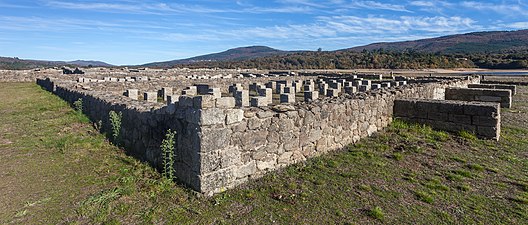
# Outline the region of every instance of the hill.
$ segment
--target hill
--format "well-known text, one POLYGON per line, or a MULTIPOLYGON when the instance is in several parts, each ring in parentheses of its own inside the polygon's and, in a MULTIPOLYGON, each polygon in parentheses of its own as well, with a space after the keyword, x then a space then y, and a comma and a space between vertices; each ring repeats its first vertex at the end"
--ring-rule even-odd
POLYGON ((210 54, 184 59, 176 60, 161 62, 157 62, 145 64, 142 66, 153 67, 171 67, 176 65, 189 64, 200 62, 232 61, 236 61, 245 60, 263 57, 277 55, 284 55, 290 53, 294 53, 289 51, 284 51, 272 48, 265 46, 251 46, 247 47, 241 47, 227 50, 222 52, 210 54))
POLYGON ((434 38, 411 41, 377 43, 345 49, 345 51, 361 51, 365 50, 369 51, 378 49, 382 49, 396 51, 403 51, 409 49, 420 52, 458 53, 462 53, 466 54, 475 53, 497 53, 509 51, 528 50, 528 30, 520 30, 518 31, 504 31, 478 32, 463 34, 452 35, 434 38))
POLYGON ((32 60, 20 59, 16 57, 0 57, 0 69, 13 69, 17 70, 24 69, 32 69, 42 67, 56 67, 65 66, 78 67, 76 66, 83 67, 93 66, 96 67, 110 67, 114 65, 99 61, 86 61, 82 60, 70 61, 54 61, 36 60, 32 60))

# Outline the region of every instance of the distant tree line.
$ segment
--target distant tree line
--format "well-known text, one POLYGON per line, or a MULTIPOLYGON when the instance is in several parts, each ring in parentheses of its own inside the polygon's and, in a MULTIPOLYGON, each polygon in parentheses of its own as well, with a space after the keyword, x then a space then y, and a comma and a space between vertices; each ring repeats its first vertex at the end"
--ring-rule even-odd
POLYGON ((222 68, 247 68, 270 69, 283 69, 287 70, 304 69, 415 69, 438 68, 475 68, 473 67, 496 69, 513 69, 528 68, 528 53, 525 52, 485 54, 481 53, 469 54, 457 54, 425 53, 412 50, 398 51, 394 51, 380 49, 376 50, 359 52, 349 51, 323 52, 325 51, 295 53, 286 55, 280 55, 237 61, 216 61, 200 62, 184 65, 183 66, 191 68, 215 67, 222 68))

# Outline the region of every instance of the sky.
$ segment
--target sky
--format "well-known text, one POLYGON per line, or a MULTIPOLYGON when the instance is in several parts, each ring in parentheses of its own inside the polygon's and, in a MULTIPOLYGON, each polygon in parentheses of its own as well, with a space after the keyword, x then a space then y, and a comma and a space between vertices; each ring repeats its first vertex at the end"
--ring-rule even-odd
POLYGON ((117 65, 132 65, 186 58, 199 55, 223 51, 232 48, 244 46, 263 45, 283 50, 335 50, 373 43, 411 40, 479 31, 528 29, 528 0, 451 1, 411 0, 360 1, 340 0, 317 1, 313 0, 193 0, 170 1, 154 0, 117 0, 113 1, 93 0, 0 0, 0 56, 48 60, 98 60, 117 65))

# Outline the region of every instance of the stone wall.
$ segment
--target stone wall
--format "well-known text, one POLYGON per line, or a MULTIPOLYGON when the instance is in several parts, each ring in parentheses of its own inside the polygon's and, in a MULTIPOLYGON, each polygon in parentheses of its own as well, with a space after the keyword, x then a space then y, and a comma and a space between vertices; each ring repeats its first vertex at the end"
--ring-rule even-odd
POLYGON ((506 108, 511 108, 512 97, 511 90, 497 89, 470 88, 447 88, 445 94, 445 99, 448 100, 473 101, 493 102, 497 102, 501 104, 501 107, 506 108))
POLYGON ((394 117, 402 119, 406 121, 430 125, 434 128, 454 132, 465 130, 474 133, 481 138, 492 139, 499 140, 500 134, 500 107, 499 103, 483 102, 470 102, 447 100, 449 101, 441 100, 407 99, 399 99, 394 102, 394 117))
POLYGON ((83 90, 76 87, 77 83, 45 79, 37 79, 37 84, 50 91, 70 103, 83 98, 83 109, 85 114, 94 122, 102 121, 103 128, 107 133, 111 132, 109 117, 109 111, 122 112, 122 144, 128 153, 143 161, 147 162, 154 167, 159 169, 163 167, 160 146, 167 130, 176 131, 175 166, 176 175, 183 183, 196 190, 200 190, 200 160, 198 156, 198 151, 200 144, 200 132, 199 117, 192 108, 172 108, 160 103, 144 102, 136 101, 124 96, 116 95, 102 91, 83 90))
POLYGON ((511 90, 511 94, 514 95, 516 94, 516 86, 514 85, 496 84, 470 84, 469 83, 468 88, 475 88, 492 89, 502 89, 511 90))
POLYGON ((479 83, 479 78, 470 78, 434 83, 409 85, 402 87, 380 89, 345 97, 326 98, 318 99, 308 103, 302 103, 289 106, 260 107, 244 108, 233 115, 221 115, 221 111, 216 110, 214 117, 218 118, 212 123, 202 125, 200 157, 202 164, 201 176, 203 185, 201 191, 205 193, 215 193, 235 186, 249 179, 261 176, 269 171, 344 147, 376 132, 389 125, 392 120, 394 99, 405 98, 442 99, 445 87, 466 87, 470 83, 479 83), (237 120, 224 120, 220 118, 231 117, 237 117, 237 120))
POLYGON ((108 131, 109 127, 108 114, 110 110, 123 112, 123 145, 127 151, 158 168, 161 167, 161 152, 159 147, 167 129, 177 130, 177 145, 175 149, 176 160, 175 169, 179 179, 193 189, 208 195, 231 188, 252 178, 259 177, 269 171, 344 147, 384 128, 391 122, 395 99, 406 98, 443 99, 446 87, 467 87, 467 84, 480 82, 478 77, 463 78, 426 83, 416 82, 408 85, 384 88, 333 97, 315 99, 309 102, 298 102, 282 105, 255 107, 242 107, 234 106, 233 97, 214 98, 203 96, 180 96, 177 101, 167 105, 155 102, 137 101, 119 94, 94 89, 75 81, 46 80, 38 79, 39 84, 69 102, 83 98, 85 113, 95 122, 101 120, 108 131))

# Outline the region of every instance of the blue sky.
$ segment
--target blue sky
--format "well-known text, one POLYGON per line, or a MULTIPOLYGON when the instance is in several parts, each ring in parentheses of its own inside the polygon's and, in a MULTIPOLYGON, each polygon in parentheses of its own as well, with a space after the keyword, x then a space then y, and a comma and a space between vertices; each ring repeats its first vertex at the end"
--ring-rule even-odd
POLYGON ((155 0, 118 0, 114 1, 92 0, 0 0, 0 56, 18 57, 28 59, 69 60, 83 59, 88 60, 99 60, 118 65, 126 65, 185 58, 241 46, 264 45, 284 50, 315 50, 320 47, 324 50, 334 50, 383 41, 394 41, 409 40, 475 31, 528 29, 528 0, 468 1, 408 1, 404 0, 368 1, 333 0, 324 1, 308 0, 240 0, 236 1, 220 0, 169 1, 155 0))

